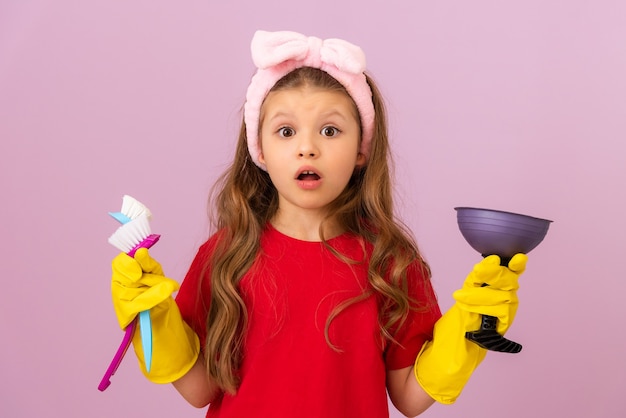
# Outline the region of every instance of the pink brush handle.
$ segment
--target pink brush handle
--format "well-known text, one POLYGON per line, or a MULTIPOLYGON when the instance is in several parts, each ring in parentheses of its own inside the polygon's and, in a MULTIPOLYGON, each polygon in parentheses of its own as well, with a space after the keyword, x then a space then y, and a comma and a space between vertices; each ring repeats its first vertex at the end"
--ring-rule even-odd
MULTIPOLYGON (((99 391, 104 391, 111 384, 110 379, 115 373, 126 353, 131 343, 134 332, 136 328, 137 318, 136 318, 126 327, 123 339, 115 355, 105 373, 98 387, 99 391)), ((134 257, 136 251, 141 248, 150 248, 160 240, 160 235, 156 234, 151 234, 130 250, 127 254, 132 257, 134 257)))
POLYGON ((135 254, 138 249, 143 248, 150 248, 159 241, 160 237, 160 235, 156 234, 151 234, 144 239, 127 253, 130 257, 134 257, 135 254))
POLYGON ((136 326, 137 319, 136 318, 126 327, 124 336, 122 341, 116 353, 104 375, 98 387, 99 391, 104 391, 111 384, 110 379, 116 372, 130 345, 136 326))

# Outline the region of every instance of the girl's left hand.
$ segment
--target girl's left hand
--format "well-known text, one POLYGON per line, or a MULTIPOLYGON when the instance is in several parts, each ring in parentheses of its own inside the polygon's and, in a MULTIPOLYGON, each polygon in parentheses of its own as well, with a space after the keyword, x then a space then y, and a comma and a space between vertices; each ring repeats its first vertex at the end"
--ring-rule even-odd
POLYGON ((467 318, 466 328, 468 332, 480 328, 481 315, 490 315, 498 318, 497 332, 503 336, 513 322, 518 306, 517 289, 519 288, 518 279, 525 270, 527 259, 526 254, 516 254, 510 261, 508 266, 501 266, 499 257, 495 255, 488 256, 478 263, 467 277, 462 288, 454 292, 453 296, 461 310, 471 313, 467 318))

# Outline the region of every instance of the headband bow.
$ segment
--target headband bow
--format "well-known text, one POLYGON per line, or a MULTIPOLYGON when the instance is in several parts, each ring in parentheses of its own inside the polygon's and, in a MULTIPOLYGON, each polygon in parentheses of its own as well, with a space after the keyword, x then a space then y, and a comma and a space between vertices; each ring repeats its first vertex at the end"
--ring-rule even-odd
POLYGON ((265 169, 264 165, 257 160, 261 152, 258 136, 260 110, 265 97, 277 81, 295 69, 302 67, 311 67, 323 70, 342 84, 355 103, 360 115, 362 135, 360 152, 368 157, 372 139, 375 115, 372 99, 372 93, 364 73, 366 62, 364 53, 359 47, 341 39, 329 39, 325 40, 315 37, 309 37, 295 32, 285 31, 274 32, 256 31, 251 43, 252 58, 257 70, 248 88, 244 108, 244 119, 249 151, 252 159, 260 168, 265 169))
POLYGON ((270 32, 258 31, 253 38, 251 47, 253 63, 259 68, 265 69, 288 60, 302 61, 304 65, 319 68, 324 64, 335 66, 338 70, 354 74, 364 73, 366 66, 365 54, 359 47, 341 39, 331 39, 323 40, 316 37, 310 37, 294 32, 270 32))

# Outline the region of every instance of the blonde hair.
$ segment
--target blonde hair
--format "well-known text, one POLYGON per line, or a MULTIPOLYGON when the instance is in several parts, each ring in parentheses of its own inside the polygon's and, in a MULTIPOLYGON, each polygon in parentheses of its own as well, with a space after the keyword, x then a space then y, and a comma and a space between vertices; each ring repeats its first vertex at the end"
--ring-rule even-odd
MULTIPOLYGON (((226 392, 235 393, 239 384, 238 370, 241 364, 245 333, 248 318, 245 303, 238 290, 240 280, 252 266, 259 251, 261 233, 278 209, 278 195, 267 172, 256 166, 249 155, 244 125, 242 123, 233 163, 214 186, 214 223, 221 236, 205 270, 211 272, 204 279, 210 280, 211 295, 207 321, 207 335, 204 351, 209 377, 226 392)), ((386 114, 380 92, 371 78, 367 75, 367 81, 371 88, 376 117, 371 151, 366 166, 356 169, 343 193, 331 203, 330 216, 348 232, 354 233, 373 246, 368 271, 368 279, 372 289, 360 296, 336 307, 327 320, 325 333, 328 344, 335 349, 328 337, 328 328, 331 321, 346 307, 375 293, 379 301, 379 322, 382 336, 392 340, 392 329, 401 325, 411 309, 420 309, 422 301, 416 301, 409 298, 406 270, 416 259, 427 278, 431 275, 428 266, 421 256, 413 239, 401 222, 394 217, 391 177, 391 159, 388 140, 386 114)), ((318 69, 304 67, 293 71, 277 82, 271 91, 295 88, 308 85, 347 93, 344 87, 328 74, 318 69)), ((349 263, 353 262, 335 251, 336 256, 349 263)))

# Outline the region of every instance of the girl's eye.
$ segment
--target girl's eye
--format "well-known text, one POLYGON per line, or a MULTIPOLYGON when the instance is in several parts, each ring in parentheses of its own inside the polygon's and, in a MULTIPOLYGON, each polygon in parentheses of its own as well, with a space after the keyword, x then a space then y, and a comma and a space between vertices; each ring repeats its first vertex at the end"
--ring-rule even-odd
POLYGON ((295 132, 292 128, 288 127, 283 127, 278 130, 278 134, 282 137, 287 138, 292 137, 295 133, 295 132))
POLYGON ((321 134, 326 137, 332 137, 337 136, 340 132, 341 131, 337 128, 332 126, 327 126, 322 129, 321 134))

